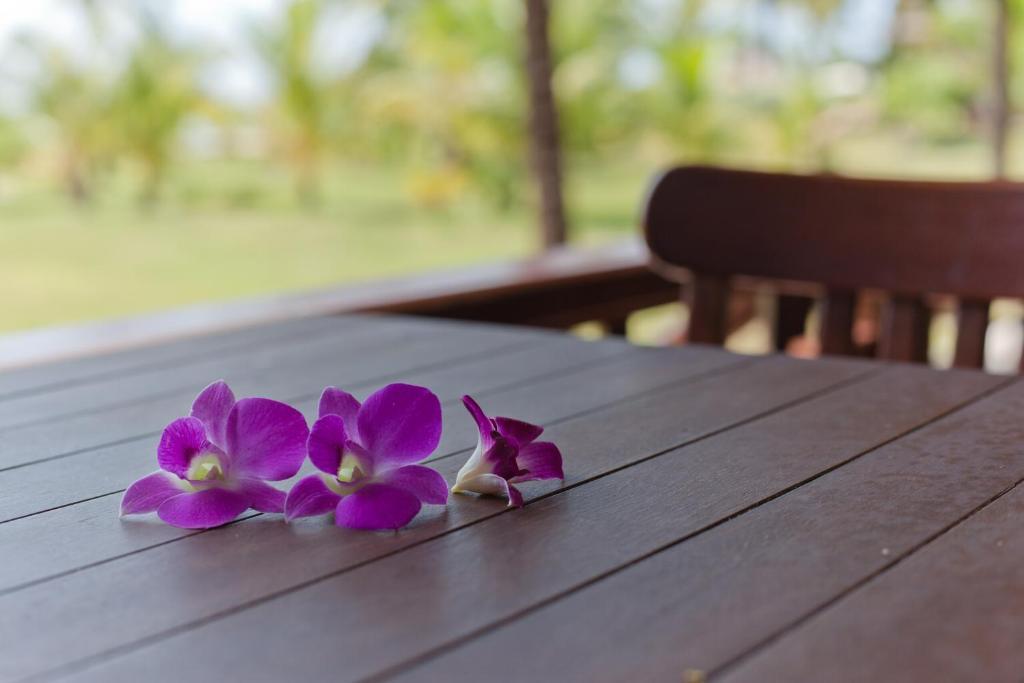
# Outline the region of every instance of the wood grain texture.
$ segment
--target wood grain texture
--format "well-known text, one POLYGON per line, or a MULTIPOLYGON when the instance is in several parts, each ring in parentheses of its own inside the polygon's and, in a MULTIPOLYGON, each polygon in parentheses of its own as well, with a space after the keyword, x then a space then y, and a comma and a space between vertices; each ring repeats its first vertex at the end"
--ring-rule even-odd
POLYGON ((248 348, 255 343, 273 342, 303 335, 314 335, 326 330, 339 329, 375 316, 325 316, 299 319, 166 342, 157 346, 150 346, 114 353, 4 370, 0 374, 0 398, 44 392, 50 389, 114 376, 129 375, 140 370, 161 366, 169 366, 201 356, 228 354, 248 348))
POLYGON ((155 348, 152 362, 137 354, 119 367, 112 358, 72 376, 64 388, 45 379, 6 396, 19 413, 0 434, 0 459, 9 458, 0 487, 0 680, 138 681, 240 679, 249 681, 436 680, 675 680, 696 669, 727 680, 1005 680, 1020 672, 1022 557, 1013 531, 1024 506, 1021 493, 1024 383, 961 369, 942 373, 918 366, 847 359, 744 358, 701 345, 670 349, 637 349, 619 341, 587 343, 556 335, 496 327, 393 319, 344 351, 345 323, 312 324, 306 335, 278 330, 207 346, 201 358, 155 348), (401 532, 374 534, 336 529, 328 517, 284 525, 276 515, 254 514, 206 533, 175 530, 147 519, 117 521, 118 490, 153 467, 154 432, 189 404, 199 368, 232 370, 240 391, 292 399, 311 417, 320 388, 330 381, 362 395, 391 380, 429 385, 442 397, 446 432, 432 464, 451 482, 476 440, 476 428, 457 402, 462 392, 472 392, 490 412, 540 422, 565 455, 566 480, 525 483, 526 509, 509 511, 502 500, 456 495, 447 507, 429 506, 401 532), (150 394, 144 385, 165 376, 182 384, 167 395, 150 394), (62 418, 33 425, 48 393, 62 418), (124 386, 132 402, 113 406, 105 394, 124 386), (76 408, 91 389, 103 394, 94 410, 76 408))
MULTIPOLYGON (((848 459, 991 386, 994 380, 974 375, 949 379, 923 369, 896 368, 629 467, 629 459, 663 445, 646 441, 682 427, 700 405, 726 406, 713 390, 771 364, 763 363, 713 379, 696 406, 684 408, 667 396, 645 397, 648 410, 622 404, 551 429, 553 439, 588 454, 578 465, 598 472, 567 471, 569 490, 537 501, 522 511, 498 514, 481 522, 165 640, 92 670, 93 680, 127 680, 143 671, 158 671, 169 662, 181 663, 186 651, 196 661, 264 680, 288 676, 318 680, 351 680, 380 672, 507 618, 728 517, 848 459), (230 653, 213 647, 212 633, 245 645, 230 653), (325 668, 320 652, 347 662, 344 671, 325 668), (259 627, 272 616, 281 625, 274 638, 259 627), (621 420, 625 414, 634 429, 625 434, 621 420), (590 482, 603 467, 608 474, 590 482), (808 439, 806 429, 813 429, 818 438, 808 439), (401 613, 400 619, 378 616, 401 613)), ((553 482, 530 488, 529 498, 561 488, 553 482)), ((448 512, 449 518, 467 504, 460 496, 448 512)), ((764 404, 765 394, 751 391, 750 377, 746 391, 764 404)), ((186 661, 177 673, 195 674, 186 661)), ((694 397, 696 386, 684 395, 694 397)))
MULTIPOLYGON (((1024 427, 1017 418, 1024 409, 1024 385, 1017 383, 947 416, 814 481, 687 542, 675 545, 618 573, 406 672, 407 680, 470 681, 475 675, 474 662, 492 661, 512 643, 531 657, 503 659, 502 681, 680 680, 683 670, 717 671, 868 576, 892 566, 919 545, 1024 477, 1024 463, 1016 445, 1024 439, 1024 427), (997 446, 980 449, 975 444, 990 439, 997 446)), ((834 676, 831 661, 844 662, 851 680, 896 680, 897 663, 874 664, 881 641, 892 643, 893 659, 908 660, 908 649, 898 636, 907 626, 882 627, 873 617, 886 609, 880 603, 864 613, 864 632, 872 637, 869 647, 850 648, 857 639, 844 632, 818 633, 809 622, 805 631, 813 635, 801 650, 807 664, 800 670, 751 669, 750 681, 842 680, 834 676)), ((954 668, 956 680, 970 680, 968 673, 988 670, 975 661, 954 668)), ((944 680, 937 669, 906 680, 944 680)), ((956 660, 960 646, 951 642, 943 650, 956 660)), ((909 651, 930 652, 932 646, 923 640, 909 651)), ((962 588, 948 584, 949 594, 963 600, 962 588)), ((938 608, 932 611, 936 623, 949 622, 938 608)))
MULTIPOLYGON (((438 455, 461 453, 475 444, 477 434, 456 398, 468 391, 489 406, 539 423, 552 424, 605 405, 609 401, 623 400, 697 376, 747 364, 749 360, 712 349, 633 350, 625 356, 609 356, 607 351, 623 351, 623 344, 586 344, 564 337, 559 345, 550 343, 490 359, 407 375, 407 381, 431 387, 444 401, 445 429, 438 455), (539 393, 546 397, 542 404, 535 399, 539 393)), ((0 548, 16 548, 0 567, 0 591, 140 550, 196 533, 153 523, 109 524, 118 512, 119 492, 0 525, 0 548)), ((313 416, 316 402, 312 400, 298 406, 313 416)), ((152 468, 151 458, 139 458, 148 467, 152 468)))
MULTIPOLYGON (((48 422, 82 413, 95 413, 103 408, 141 402, 149 398, 191 392, 197 386, 201 388, 217 377, 230 379, 328 362, 340 354, 364 352, 376 345, 399 344, 409 339, 409 325, 393 319, 379 319, 341 326, 336 330, 328 330, 235 349, 228 355, 201 356, 130 373, 122 373, 85 382, 50 388, 46 391, 0 400, 0 440, 6 431, 14 427, 41 422, 48 422)), ((444 327, 433 329, 425 325, 421 332, 425 336, 446 334, 444 327)))
MULTIPOLYGON (((334 529, 325 519, 290 525, 265 517, 248 520, 13 593, 0 596, 0 612, 16 616, 31 605, 33 624, 48 637, 36 639, 31 631, 0 624, 0 636, 14 655, 0 660, 0 676, 17 677, 68 664, 205 619, 375 559, 495 515, 506 516, 504 502, 457 495, 445 511, 433 506, 400 534, 366 534, 334 529), (59 595, 76 596, 74 603, 52 597, 59 595), (119 595, 133 595, 132 601, 117 600, 119 595), (246 572, 249 567, 261 567, 259 573, 246 572)), ((565 483, 550 480, 524 490, 531 499, 597 477, 833 386, 863 376, 865 365, 859 362, 804 363, 783 358, 772 358, 723 374, 621 401, 551 427, 546 434, 564 448, 571 466, 565 483)), ((451 481, 462 462, 460 457, 438 461, 438 469, 451 481)), ((487 401, 488 408, 500 414, 507 413, 502 403, 487 401)), ((438 555, 430 564, 449 567, 447 555, 438 555)), ((530 400, 540 403, 543 393, 533 393, 530 400)))
MULTIPOLYGON (((0 470, 70 455, 79 455, 105 445, 119 444, 156 435, 175 416, 185 413, 196 395, 206 384, 217 379, 228 379, 237 395, 261 395, 285 401, 296 401, 317 397, 323 385, 354 383, 402 375, 411 369, 466 360, 478 360, 499 351, 553 336, 540 332, 507 332, 484 326, 449 329, 406 323, 406 327, 383 333, 378 345, 361 339, 352 348, 339 341, 331 354, 249 373, 216 375, 216 367, 211 368, 210 375, 188 387, 147 400, 133 401, 51 420, 38 420, 32 424, 4 431, 0 440, 0 470), (356 353, 362 343, 371 343, 370 347, 356 353)), ((174 369, 163 371, 172 376, 174 369)))
MULTIPOLYGON (((805 679, 810 671, 828 670, 830 682, 878 680, 953 682, 982 680, 997 683, 1018 683, 1024 670, 1024 529, 1024 489, 1020 485, 888 571, 804 623, 723 677, 728 682, 805 679)), ((1007 457, 1019 463, 1019 452, 1007 457)))

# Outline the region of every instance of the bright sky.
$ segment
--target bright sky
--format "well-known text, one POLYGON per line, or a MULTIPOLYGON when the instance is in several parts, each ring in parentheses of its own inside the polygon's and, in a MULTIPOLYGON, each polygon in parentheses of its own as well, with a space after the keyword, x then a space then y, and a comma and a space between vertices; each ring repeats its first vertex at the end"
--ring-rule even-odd
MULTIPOLYGON (((124 0, 149 5, 171 31, 182 39, 208 48, 216 47, 218 54, 203 77, 208 89, 219 97, 243 105, 261 102, 270 95, 271 84, 259 61, 247 45, 246 32, 251 24, 268 24, 279 20, 289 0, 124 0)), ((41 0, 21 1, 5 0, 0 11, 0 107, 18 107, 26 89, 25 81, 31 78, 31 69, 18 45, 19 37, 32 33, 55 43, 78 59, 102 64, 101 51, 94 45, 86 16, 81 10, 82 0, 41 0)), ((329 11, 321 25, 316 51, 321 68, 327 73, 340 72, 355 65, 365 54, 381 27, 381 19, 374 10, 365 5, 347 8, 339 4, 329 11)), ((97 0, 98 6, 116 8, 104 13, 108 35, 104 41, 106 48, 128 46, 135 35, 135 27, 116 11, 117 4, 106 0, 97 0)))
MULTIPOLYGON (((202 76, 207 89, 215 97, 244 106, 261 103, 271 95, 273 83, 247 44, 246 32, 253 23, 266 24, 279 21, 288 0, 93 0, 97 7, 104 8, 106 34, 102 51, 93 43, 82 0, 3 0, 0 15, 0 110, 16 110, 24 106, 26 93, 31 84, 33 63, 17 45, 19 37, 30 32, 57 44, 77 59, 102 65, 103 54, 130 44, 136 29, 116 7, 139 2, 154 10, 164 24, 181 38, 207 48, 216 47, 218 54, 202 76)), ((340 72, 357 65, 383 27, 380 15, 367 4, 335 4, 321 24, 315 52, 320 68, 327 74, 340 72)), ((848 0, 829 31, 834 46, 848 58, 871 62, 883 56, 889 47, 889 26, 898 0, 848 0)), ((815 33, 806 16, 786 5, 749 12, 750 4, 741 0, 718 0, 708 18, 711 25, 740 24, 744 30, 757 32, 783 52, 806 53, 815 33)), ((631 55, 623 67, 627 75, 635 71, 643 72, 643 55, 631 55)), ((671 0, 637 0, 638 4, 664 8, 671 0)))

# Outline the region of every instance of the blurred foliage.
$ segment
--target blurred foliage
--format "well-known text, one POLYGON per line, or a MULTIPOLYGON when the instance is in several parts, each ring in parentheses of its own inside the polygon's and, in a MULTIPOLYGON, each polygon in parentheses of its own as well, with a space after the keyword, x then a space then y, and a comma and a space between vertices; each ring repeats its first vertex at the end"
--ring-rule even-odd
POLYGON ((330 143, 330 126, 334 91, 331 83, 317 74, 314 65, 314 40, 323 9, 323 3, 313 0, 297 0, 288 7, 280 24, 272 27, 253 25, 250 32, 252 40, 272 74, 278 96, 268 118, 267 129, 271 131, 274 148, 295 171, 297 195, 307 204, 316 204, 319 200, 319 177, 322 158, 330 143))
MULTIPOLYGON (((50 28, 21 36, 0 59, 0 77, 24 87, 27 101, 0 114, 0 329, 134 312, 196 301, 302 287, 525 254, 535 242, 532 231, 522 4, 517 0, 282 0, 276 19, 252 20, 240 32, 242 45, 202 43, 172 26, 173 3, 165 0, 64 0, 63 7, 84 26, 81 45, 50 28), (242 103, 223 96, 216 67, 226 54, 242 51, 266 71, 267 97, 242 103), (352 41, 344 60, 325 60, 325 48, 352 41), (346 31, 355 22, 366 37, 346 31)), ((869 27, 849 20, 869 0, 552 0, 551 37, 573 241, 596 242, 631 232, 644 186, 656 169, 679 161, 876 175, 984 178, 991 172, 987 143, 991 97, 992 4, 968 0, 898 0, 869 27), (879 50, 856 51, 848 44, 867 28, 878 29, 879 50)), ((1024 69, 1024 0, 1012 0, 1013 66, 1024 69)), ((1024 167, 1024 145, 1011 145, 1011 170, 1024 167)), ((1024 79, 1011 83, 1019 97, 1024 79)))
POLYGON ((955 143, 969 137, 979 124, 979 116, 989 92, 987 70, 990 60, 991 28, 988 15, 956 11, 951 14, 919 8, 907 10, 909 15, 902 18, 909 24, 882 71, 882 103, 886 121, 897 124, 910 134, 938 144, 955 143))
MULTIPOLYGON (((104 55, 113 66, 99 69, 43 35, 27 36, 20 45, 37 61, 30 112, 0 120, 0 164, 35 169, 41 149, 51 153, 52 176, 78 203, 90 200, 112 168, 128 164, 138 172, 138 196, 151 205, 175 167, 197 152, 182 143, 185 131, 198 122, 217 132, 202 155, 251 159, 289 169, 295 196, 305 207, 322 204, 324 168, 337 161, 387 165, 402 169, 398 192, 420 207, 444 211, 473 194, 506 213, 527 203, 526 108, 521 3, 507 0, 420 0, 414 3, 373 0, 290 0, 276 21, 252 22, 245 36, 266 69, 274 94, 267 103, 239 109, 218 99, 216 88, 200 87, 205 67, 218 56, 219 46, 196 46, 166 31, 162 4, 137 0, 75 0, 77 9, 102 53, 114 14, 137 29, 129 49, 104 55), (375 16, 375 35, 362 55, 342 68, 324 69, 317 55, 335 20, 360 13, 375 16)), ((989 86, 991 7, 962 0, 900 0, 883 30, 888 43, 876 57, 850 56, 839 41, 855 0, 559 0, 553 4, 550 30, 554 53, 554 83, 569 167, 613 162, 653 166, 676 160, 738 163, 807 169, 842 168, 851 139, 896 137, 913 146, 942 146, 975 141, 983 137, 989 86)), ((226 205, 258 205, 259 190, 241 181, 221 196, 226 205)), ((210 188, 195 186, 171 195, 177 199, 213 201, 210 188)), ((1015 61, 1024 65, 1024 40, 1014 41, 1015 61)), ((1017 18, 1024 16, 1024 0, 1013 0, 1017 18)))
POLYGON ((140 198, 148 204, 155 201, 176 148, 177 135, 183 121, 198 108, 201 101, 196 82, 196 74, 201 55, 189 49, 175 44, 152 15, 143 18, 143 35, 128 56, 124 72, 114 82, 110 97, 110 111, 105 123, 117 131, 112 144, 115 152, 139 164, 142 171, 142 188, 140 198))
POLYGON ((110 153, 115 134, 109 118, 111 104, 109 90, 99 77, 77 64, 70 56, 53 46, 28 42, 28 48, 35 52, 40 61, 42 76, 35 82, 31 105, 52 126, 53 138, 59 148, 58 176, 69 195, 79 203, 86 201, 91 193, 93 177, 110 153))

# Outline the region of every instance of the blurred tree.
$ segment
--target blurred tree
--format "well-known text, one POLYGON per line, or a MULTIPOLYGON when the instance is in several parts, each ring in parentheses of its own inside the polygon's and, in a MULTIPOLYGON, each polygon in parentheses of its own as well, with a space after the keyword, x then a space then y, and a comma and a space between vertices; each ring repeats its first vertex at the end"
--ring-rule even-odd
POLYGON ((40 64, 38 76, 34 79, 31 100, 34 110, 52 124, 59 149, 62 182, 68 195, 77 203, 85 203, 91 196, 94 174, 105 156, 110 152, 111 132, 108 118, 111 110, 109 86, 101 78, 55 46, 47 46, 34 39, 25 39, 24 44, 38 56, 40 64))
POLYGON ((372 70, 372 81, 365 90, 370 121, 394 140, 402 143, 400 154, 411 159, 415 170, 409 185, 415 199, 428 206, 443 206, 453 200, 467 181, 496 207, 506 211, 519 201, 524 164, 526 112, 520 46, 520 7, 513 3, 477 0, 454 3, 441 0, 425 0, 417 3, 391 4, 388 9, 388 31, 367 62, 367 69, 372 70))
POLYGON ((653 46, 662 66, 663 79, 656 84, 655 102, 656 122, 661 130, 674 142, 679 153, 694 161, 709 161, 719 149, 723 139, 723 130, 719 127, 714 106, 714 97, 707 67, 708 43, 686 35, 687 31, 683 29, 676 39, 660 42, 653 46))
POLYGON ((977 48, 990 43, 990 28, 977 13, 948 8, 944 3, 930 4, 905 0, 900 7, 895 32, 894 48, 879 72, 882 80, 881 104, 887 123, 924 142, 936 144, 960 143, 976 136, 981 122, 989 55, 977 48))
POLYGON ((567 225, 563 200, 561 149, 558 114, 552 84, 554 68, 549 34, 550 28, 548 0, 526 0, 525 24, 526 40, 525 60, 529 87, 530 135, 532 160, 539 198, 539 218, 544 246, 550 247, 566 242, 567 225))
POLYGON ((993 172, 996 178, 1006 178, 1007 158, 1012 106, 1010 99, 1010 47, 1012 18, 1010 0, 994 0, 994 16, 992 24, 993 39, 992 66, 992 128, 993 172))
POLYGON ((11 168, 21 161, 28 148, 27 143, 15 119, 5 116, 0 116, 0 168, 11 168))
POLYGON ((275 146, 296 173, 296 190, 300 199, 308 205, 317 204, 320 198, 320 179, 323 156, 330 143, 328 132, 328 112, 333 92, 330 81, 318 73, 315 67, 314 39, 325 8, 321 0, 295 0, 286 9, 283 21, 273 26, 251 26, 251 36, 265 64, 270 70, 277 89, 277 96, 271 114, 271 128, 275 146))
POLYGON ((491 0, 468 0, 457 3, 429 0, 388 6, 389 30, 364 67, 373 74, 363 92, 371 120, 393 140, 412 140, 420 168, 411 187, 420 202, 442 206, 467 181, 500 208, 509 208, 519 202, 530 149, 542 225, 546 225, 544 243, 557 243, 566 233, 562 169, 565 158, 591 161, 609 145, 624 140, 639 124, 637 98, 623 89, 618 79, 618 62, 637 38, 624 0, 563 0, 549 5, 533 5, 491 0), (444 106, 437 106, 438 93, 444 93, 444 106), (540 61, 530 58, 546 51, 540 61))
POLYGON ((199 53, 172 40, 161 23, 151 14, 143 12, 138 19, 142 33, 131 49, 125 68, 115 82, 111 100, 111 123, 115 128, 118 148, 125 156, 138 162, 142 171, 141 202, 151 204, 158 199, 160 188, 177 145, 180 127, 187 116, 194 112, 200 101, 195 77, 202 58, 199 53))

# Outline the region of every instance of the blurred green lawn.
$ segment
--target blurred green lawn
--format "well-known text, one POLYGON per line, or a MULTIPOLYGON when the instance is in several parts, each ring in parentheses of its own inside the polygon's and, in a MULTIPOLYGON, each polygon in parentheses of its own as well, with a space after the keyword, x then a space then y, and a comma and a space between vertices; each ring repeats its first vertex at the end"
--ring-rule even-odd
MULTIPOLYGON (((290 175, 267 163, 213 161, 178 165, 166 183, 161 203, 149 209, 138 206, 130 172, 118 173, 90 205, 78 207, 51 186, 0 175, 0 331, 133 314, 195 303, 336 284, 521 256, 537 248, 538 238, 533 211, 523 206, 504 212, 467 191, 447 207, 418 204, 411 198, 409 172, 372 165, 335 165, 324 176, 322 203, 308 210, 296 204, 290 175)), ((575 242, 591 245, 635 233, 640 202, 653 171, 664 163, 655 161, 590 163, 570 169, 567 191, 575 242)), ((981 142, 927 148, 876 135, 837 144, 831 160, 835 171, 859 175, 978 179, 986 177, 989 155, 981 142)), ((721 164, 772 168, 775 156, 754 146, 723 156, 721 164)), ((1011 169, 1024 168, 1024 139, 1015 139, 1011 169)))
MULTIPOLYGON (((326 175, 321 205, 308 210, 296 205, 288 176, 264 165, 214 162, 178 169, 166 188, 162 202, 151 208, 140 207, 133 199, 127 181, 90 205, 78 207, 50 188, 15 187, 0 205, 0 331, 124 315, 207 301, 321 286, 525 255, 538 246, 533 214, 525 207, 502 212, 483 202, 461 198, 448 208, 417 206, 405 189, 409 179, 398 171, 373 167, 337 166, 326 175)), ((646 172, 632 169, 604 174, 593 168, 582 172, 569 189, 578 240, 594 244, 632 231, 646 179, 646 172)))

